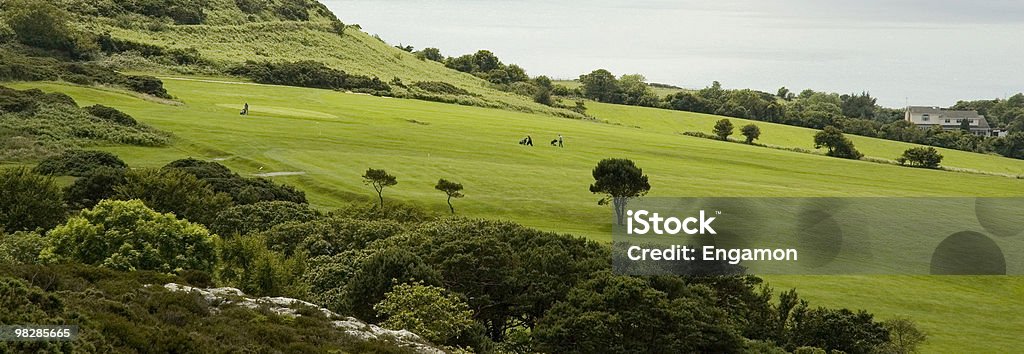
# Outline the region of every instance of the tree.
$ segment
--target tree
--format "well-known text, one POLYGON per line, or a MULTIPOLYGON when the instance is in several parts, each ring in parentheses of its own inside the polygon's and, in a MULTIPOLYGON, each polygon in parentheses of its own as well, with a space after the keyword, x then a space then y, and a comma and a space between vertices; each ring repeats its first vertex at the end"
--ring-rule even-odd
POLYGON ((826 155, 829 156, 852 159, 859 159, 864 156, 855 149, 853 142, 844 136, 841 130, 833 126, 826 126, 823 130, 817 133, 814 138, 815 149, 818 149, 825 146, 828 150, 826 155))
POLYGON ((962 131, 966 132, 970 132, 970 119, 961 119, 959 123, 959 129, 962 131))
POLYGON ((599 69, 588 74, 580 76, 579 80, 583 86, 583 92, 584 97, 595 100, 599 102, 610 103, 622 103, 622 92, 618 81, 612 73, 604 69, 599 69))
POLYGON ((631 105, 651 107, 657 106, 659 102, 659 98, 647 83, 645 76, 639 74, 623 75, 618 81, 624 96, 624 104, 631 105))
POLYGON ((371 168, 366 171, 362 177, 364 181, 364 183, 373 186, 378 195, 381 209, 383 206, 383 198, 382 194, 384 189, 387 187, 393 186, 398 184, 396 177, 387 173, 384 169, 373 169, 371 168))
POLYGON ((689 289, 690 296, 671 298, 665 293, 652 288, 643 278, 614 275, 603 271, 572 290, 565 299, 549 310, 533 332, 540 352, 567 353, 598 353, 650 352, 655 353, 739 352, 743 347, 742 339, 724 311, 715 307, 706 288, 689 289))
POLYGON ((376 321, 380 319, 372 306, 382 301, 386 294, 392 291, 394 286, 405 283, 423 282, 428 285, 440 285, 438 272, 424 263, 421 258, 407 250, 395 247, 390 247, 378 252, 363 262, 345 285, 345 303, 352 315, 363 320, 376 321))
POLYGON ((204 227, 184 220, 177 220, 173 214, 161 214, 147 207, 140 200, 122 201, 105 200, 92 209, 88 209, 47 233, 50 243, 43 251, 40 257, 45 261, 58 263, 75 262, 100 266, 122 271, 151 270, 170 273, 188 270, 212 271, 216 258, 213 238, 204 227))
POLYGON ((447 196, 447 202, 452 214, 456 213, 451 203, 451 198, 461 198, 465 195, 462 193, 463 185, 455 182, 449 181, 445 179, 440 179, 436 185, 435 184, 435 189, 444 192, 447 196))
POLYGON ((626 206, 630 199, 646 195, 651 187, 648 181, 648 176, 644 175, 642 169, 638 168, 633 161, 626 159, 613 159, 601 160, 592 172, 595 182, 590 187, 590 192, 597 194, 606 194, 607 196, 599 200, 599 205, 606 205, 611 201, 615 213, 617 224, 622 225, 626 206))
POLYGON ((728 140, 728 136, 733 134, 734 127, 729 119, 722 119, 717 121, 713 129, 714 134, 722 140, 728 140))
POLYGON ((307 204, 301 204, 284 201, 266 201, 250 204, 233 206, 218 213, 216 221, 209 227, 211 231, 219 235, 228 236, 235 234, 243 235, 256 232, 266 231, 277 225, 293 222, 306 222, 314 220, 322 216, 320 212, 312 208, 307 204))
POLYGON ((0 230, 5 230, 9 232, 20 231, 31 231, 38 228, 49 229, 63 221, 65 216, 65 208, 61 191, 52 177, 35 174, 26 168, 12 168, 10 169, 0 169, 0 210, 0 230))
POLYGON ((784 100, 789 101, 795 98, 795 95, 787 88, 783 86, 778 89, 776 95, 779 98, 784 100))
POLYGON ((886 352, 897 354, 909 354, 918 352, 919 346, 927 340, 927 335, 915 326, 914 321, 906 317, 898 317, 890 320, 883 321, 882 324, 890 333, 890 338, 889 343, 885 346, 886 352))
POLYGON ((1012 132, 1006 136, 996 139, 993 143, 993 147, 997 153, 1003 156, 1020 159, 1024 159, 1024 132, 1012 132))
POLYGON ((928 168, 938 168, 943 156, 933 147, 914 147, 906 150, 897 160, 901 165, 907 163, 908 163, 912 166, 918 166, 928 168))
POLYGON ((551 80, 546 76, 540 76, 534 79, 534 83, 536 87, 536 91, 533 97, 534 101, 541 104, 550 106, 553 104, 552 97, 552 92, 554 89, 551 80))
POLYGON ((445 58, 442 54, 438 48, 427 48, 423 49, 417 53, 417 56, 423 59, 439 62, 443 62, 445 58))
POLYGON ((397 330, 405 329, 418 334, 433 343, 451 345, 451 340, 472 328, 476 323, 472 320, 473 314, 466 303, 441 287, 425 285, 421 282, 413 284, 398 284, 390 292, 386 293, 383 300, 374 306, 380 317, 386 319, 381 325, 386 328, 397 330))
POLYGON ((761 132, 758 126, 754 124, 749 124, 741 127, 741 133, 746 137, 745 142, 748 144, 752 144, 754 140, 759 139, 761 132))

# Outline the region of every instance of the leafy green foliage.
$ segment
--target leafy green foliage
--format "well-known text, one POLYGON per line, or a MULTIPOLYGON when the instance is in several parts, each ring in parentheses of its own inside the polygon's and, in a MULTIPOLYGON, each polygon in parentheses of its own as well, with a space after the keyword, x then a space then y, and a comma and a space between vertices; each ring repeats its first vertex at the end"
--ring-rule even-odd
POLYGON ((97 104, 92 106, 84 107, 85 110, 94 116, 111 121, 118 124, 132 127, 140 125, 133 117, 114 108, 97 104))
POLYGON ((411 85, 412 87, 421 89, 431 93, 455 95, 470 95, 469 92, 446 82, 430 81, 424 82, 416 82, 411 85))
POLYGON ((717 121, 713 129, 714 134, 721 140, 728 140, 728 137, 733 134, 734 128, 733 124, 727 119, 722 119, 717 121))
POLYGON ((219 213, 217 219, 210 227, 211 232, 221 235, 228 236, 235 234, 244 235, 252 233, 270 230, 274 226, 291 222, 298 223, 311 221, 321 217, 321 213, 308 205, 285 201, 264 201, 256 203, 232 206, 219 213))
POLYGON ((41 234, 33 232, 18 231, 7 235, 0 231, 0 264, 34 264, 38 262, 38 258, 47 243, 41 234))
POLYGON ((445 58, 442 54, 438 48, 425 48, 417 52, 416 51, 416 56, 424 60, 428 60, 438 62, 444 62, 445 58))
POLYGON ((217 250, 220 261, 216 270, 216 277, 220 282, 240 289, 247 294, 258 296, 297 296, 304 295, 304 287, 299 282, 300 275, 304 272, 306 264, 305 258, 301 255, 290 258, 269 250, 264 237, 254 236, 242 236, 222 239, 217 244, 217 250))
POLYGON ((277 184, 270 180, 262 177, 250 178, 245 178, 216 162, 199 160, 192 158, 188 158, 169 162, 163 169, 176 169, 186 172, 207 183, 217 192, 229 194, 237 204, 251 204, 264 201, 284 201, 303 204, 307 202, 305 193, 289 185, 277 184))
POLYGON ((78 210, 91 208, 102 200, 112 198, 115 193, 114 188, 126 181, 125 177, 126 173, 126 169, 101 167, 93 170, 81 177, 76 179, 73 183, 64 189, 64 199, 67 205, 70 210, 78 210))
POLYGON ((446 180, 441 178, 435 186, 435 189, 441 191, 445 193, 447 197, 447 202, 451 212, 453 215, 455 212, 453 205, 452 207, 451 200, 453 198, 462 198, 465 196, 462 192, 463 188, 462 184, 446 180))
POLYGON ((928 168, 938 168, 943 158, 943 157, 934 147, 914 147, 906 150, 897 160, 900 164, 908 164, 912 166, 916 166, 928 168))
POLYGON ((808 346, 831 350, 839 350, 846 353, 857 354, 873 353, 889 342, 890 333, 881 323, 875 322, 872 315, 864 311, 853 312, 847 309, 834 309, 820 308, 808 309, 805 301, 793 309, 789 325, 789 342, 791 348, 808 346))
POLYGON ((509 65, 502 63, 500 59, 491 52, 487 50, 479 50, 478 52, 457 57, 450 57, 445 60, 445 65, 449 68, 468 73, 486 80, 494 84, 502 84, 506 85, 518 82, 527 81, 529 78, 521 67, 513 64, 509 65))
POLYGON ((148 208, 140 201, 108 201, 101 202, 92 209, 85 210, 47 233, 49 243, 40 256, 45 261, 56 263, 75 262, 126 271, 137 270, 153 270, 163 272, 180 272, 184 270, 212 271, 216 260, 213 239, 204 227, 176 218, 170 214, 161 214, 148 208))
POLYGON ((429 285, 440 285, 438 272, 424 262, 420 257, 413 253, 405 250, 394 248, 389 248, 373 255, 362 263, 345 286, 345 302, 350 312, 358 318, 370 320, 380 320, 373 306, 383 300, 386 293, 390 292, 396 286, 403 283, 422 282, 429 285))
POLYGON ((231 74, 245 77, 259 83, 339 90, 350 90, 388 96, 391 88, 379 78, 348 74, 343 71, 328 67, 322 63, 313 61, 283 62, 262 62, 248 61, 243 65, 230 69, 231 74))
POLYGON ((885 347, 886 352, 897 354, 904 354, 917 353, 921 344, 927 340, 927 334, 918 329, 916 323, 911 319, 907 317, 898 317, 889 320, 883 321, 882 324, 890 333, 890 340, 885 347))
POLYGON ((534 332, 541 351, 567 353, 621 352, 735 352, 742 348, 741 337, 733 325, 722 319, 727 315, 711 303, 704 287, 695 287, 689 296, 670 299, 666 293, 650 288, 643 279, 599 273, 594 279, 585 282, 572 290, 564 301, 557 304, 545 315, 534 332))
POLYGON ((382 301, 374 306, 380 317, 386 319, 381 325, 387 328, 398 330, 407 329, 422 336, 433 343, 452 345, 452 340, 464 332, 471 330, 476 323, 472 319, 472 313, 465 302, 441 287, 419 284, 400 284, 394 287, 390 292, 386 293, 382 301))
POLYGON ((747 124, 741 128, 741 134, 745 137, 745 141, 747 144, 751 144, 760 137, 761 131, 757 125, 753 124, 747 124))
POLYGON ((126 200, 139 199, 147 206, 159 212, 172 213, 178 217, 200 223, 204 225, 212 225, 216 218, 218 213, 232 205, 231 197, 226 194, 216 192, 206 183, 198 179, 193 175, 176 169, 145 169, 130 171, 127 175, 124 183, 115 187, 113 199, 126 200))
POLYGON ((589 187, 590 191, 595 194, 603 194, 607 196, 598 201, 602 206, 611 202, 615 211, 618 224, 622 223, 628 200, 645 195, 651 188, 647 176, 643 172, 632 160, 624 159, 604 159, 597 164, 592 173, 596 182, 589 187))
POLYGON ((584 97, 606 103, 620 103, 624 100, 622 90, 616 77, 610 71, 603 69, 599 69, 588 74, 580 76, 579 81, 583 84, 582 92, 584 97))
POLYGON ((25 168, 8 168, 0 170, 0 201, 0 228, 9 232, 20 231, 30 231, 39 228, 46 230, 65 220, 65 209, 60 189, 52 177, 38 175, 25 168))
POLYGON ((398 235, 406 230, 405 226, 395 221, 389 220, 362 220, 343 217, 331 217, 305 222, 298 218, 292 222, 284 223, 273 226, 265 233, 268 245, 271 249, 290 256, 296 253, 304 253, 312 257, 334 255, 349 250, 357 250, 366 248, 375 241, 386 239, 398 235))
POLYGON ((123 169, 128 167, 126 163, 115 155, 111 153, 103 151, 79 150, 68 150, 59 155, 54 156, 44 159, 34 168, 34 172, 45 175, 74 176, 79 177, 88 175, 100 168, 123 169))
POLYGON ((396 177, 387 173, 384 169, 376 169, 370 168, 362 176, 364 183, 372 186, 378 195, 379 199, 380 207, 383 208, 383 190, 387 187, 393 186, 398 184, 396 177))
POLYGON ((817 133, 814 138, 815 148, 827 147, 827 151, 826 155, 835 157, 853 159, 860 159, 864 155, 855 149, 853 142, 843 135, 842 131, 832 126, 826 126, 823 130, 817 133))
POLYGON ((6 15, 6 23, 14 32, 18 41, 29 46, 58 51, 73 58, 80 59, 90 58, 97 50, 94 40, 70 26, 68 22, 70 15, 48 1, 32 0, 12 0, 3 4, 6 15))

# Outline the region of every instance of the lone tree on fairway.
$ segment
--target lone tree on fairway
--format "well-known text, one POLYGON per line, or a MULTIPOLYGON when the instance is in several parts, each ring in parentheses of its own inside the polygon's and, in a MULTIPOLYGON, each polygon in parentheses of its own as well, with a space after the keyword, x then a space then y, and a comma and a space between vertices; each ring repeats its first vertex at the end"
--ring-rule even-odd
POLYGON ((754 140, 758 139, 761 133, 761 132, 758 126, 754 124, 749 124, 741 127, 741 133, 746 137, 745 142, 748 144, 752 144, 754 140))
POLYGON ((815 149, 826 147, 828 150, 826 155, 834 157, 853 159, 860 159, 864 155, 855 149, 853 142, 844 136, 841 130, 833 126, 826 126, 823 130, 817 133, 814 138, 815 149))
POLYGON ((648 176, 644 175, 641 169, 636 166, 633 161, 626 159, 603 159, 594 169, 592 174, 596 182, 589 187, 591 192, 597 194, 606 194, 607 196, 598 201, 598 205, 607 205, 610 201, 613 206, 618 224, 622 225, 626 206, 629 199, 645 195, 651 187, 648 181, 648 176))
POLYGON ((380 207, 383 208, 383 197, 382 195, 384 188, 398 184, 396 177, 387 173, 385 170, 379 169, 373 169, 371 168, 366 171, 362 177, 365 183, 373 186, 378 195, 380 203, 380 207))
POLYGON ((447 179, 440 179, 434 188, 447 194, 447 202, 452 214, 455 214, 454 208, 451 203, 452 198, 461 198, 465 196, 462 192, 463 188, 462 184, 446 180, 447 179))
POLYGON ((729 136, 733 134, 734 127, 730 120, 726 119, 722 119, 717 121, 715 125, 713 130, 714 134, 722 140, 727 140, 729 136))
POLYGON ((938 168, 943 156, 933 147, 914 147, 906 150, 897 160, 901 165, 909 163, 912 166, 918 166, 928 168, 938 168))

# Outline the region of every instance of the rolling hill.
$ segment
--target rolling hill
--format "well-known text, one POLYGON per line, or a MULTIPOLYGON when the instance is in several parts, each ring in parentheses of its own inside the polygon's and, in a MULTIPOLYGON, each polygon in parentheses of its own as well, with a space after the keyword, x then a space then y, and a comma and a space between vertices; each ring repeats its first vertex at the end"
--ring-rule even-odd
MULTIPOLYGON (((80 27, 130 41, 179 49, 194 49, 215 66, 226 66, 250 60, 315 60, 345 71, 407 82, 440 81, 454 84, 503 109, 474 107, 301 88, 261 85, 208 74, 200 69, 170 68, 131 56, 105 57, 106 63, 125 70, 162 76, 166 88, 181 104, 150 100, 117 89, 52 82, 13 83, 9 86, 67 93, 84 106, 99 103, 125 111, 145 123, 174 134, 176 140, 168 147, 101 146, 135 167, 158 167, 182 157, 214 159, 248 176, 266 173, 306 191, 311 203, 325 211, 375 197, 359 176, 368 168, 383 168, 397 176, 400 184, 385 191, 385 200, 408 202, 442 213, 447 211, 443 195, 432 187, 439 177, 465 184, 467 197, 454 203, 459 215, 513 220, 537 228, 608 240, 607 222, 612 214, 588 190, 593 166, 604 157, 632 158, 652 178, 652 196, 990 196, 1015 197, 1024 195, 1024 180, 1011 177, 1024 174, 1024 161, 943 149, 945 166, 985 173, 926 170, 709 140, 679 134, 686 131, 709 131, 719 116, 587 102, 589 113, 608 123, 560 118, 528 98, 496 90, 477 77, 447 69, 439 63, 421 60, 353 27, 340 36, 331 32, 332 16, 315 16, 309 21, 278 20, 261 11, 253 21, 221 0, 210 0, 209 24, 137 28, 86 14, 77 19, 80 27), (545 143, 559 134, 565 135, 566 148, 551 147, 545 143), (525 147, 515 143, 530 134, 537 146, 525 147), (249 117, 237 114, 245 102, 252 108, 249 117)), ((867 309, 882 318, 904 315, 914 318, 930 336, 925 348, 928 352, 993 352, 1021 346, 1019 332, 1024 326, 1024 279, 1015 277, 848 276, 775 276, 766 278, 778 289, 794 288, 816 304, 867 309)), ((762 143, 781 147, 811 149, 813 130, 754 121, 762 128, 762 143)), ((876 159, 893 159, 912 144, 852 136, 859 150, 876 159)))

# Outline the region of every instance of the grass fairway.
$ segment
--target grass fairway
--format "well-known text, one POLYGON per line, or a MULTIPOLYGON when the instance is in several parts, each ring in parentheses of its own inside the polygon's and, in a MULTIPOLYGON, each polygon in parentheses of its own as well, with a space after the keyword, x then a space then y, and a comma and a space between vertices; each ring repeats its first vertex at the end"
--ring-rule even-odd
MULTIPOLYGON (((460 215, 509 219, 542 229, 578 234, 607 241, 611 210, 596 204, 598 197, 588 191, 593 166, 604 157, 632 158, 651 178, 653 196, 1024 196, 1024 179, 908 168, 714 141, 675 134, 687 130, 709 131, 716 116, 588 103, 592 113, 617 125, 498 110, 298 88, 177 80, 166 80, 166 88, 185 103, 177 106, 152 102, 118 92, 52 83, 23 83, 12 86, 66 92, 84 105, 100 103, 126 111, 142 121, 175 134, 178 140, 169 148, 107 147, 135 167, 157 167, 184 156, 218 160, 241 173, 305 172, 276 178, 305 190, 313 204, 325 208, 339 207, 354 199, 371 200, 372 189, 361 182, 360 175, 369 167, 385 169, 398 177, 399 185, 385 190, 385 199, 414 203, 441 213, 447 211, 443 194, 432 187, 440 177, 465 184, 467 197, 454 203, 460 215), (566 146, 563 150, 546 144, 558 134, 565 135, 566 146), (537 146, 527 148, 516 143, 529 133, 537 146), (254 113, 244 118, 237 113, 247 101, 254 113)), ((777 289, 795 287, 814 304, 868 309, 883 318, 899 315, 913 316, 930 335, 928 351, 989 352, 1022 346, 1019 335, 1024 327, 1024 280, 1014 277, 802 277, 768 277, 777 289)), ((948 166, 1012 174, 1024 174, 1024 161, 944 150, 948 166)), ((765 144, 809 147, 812 130, 761 123, 765 144)), ((891 159, 912 145, 875 139, 855 138, 857 148, 869 156, 891 159)))

